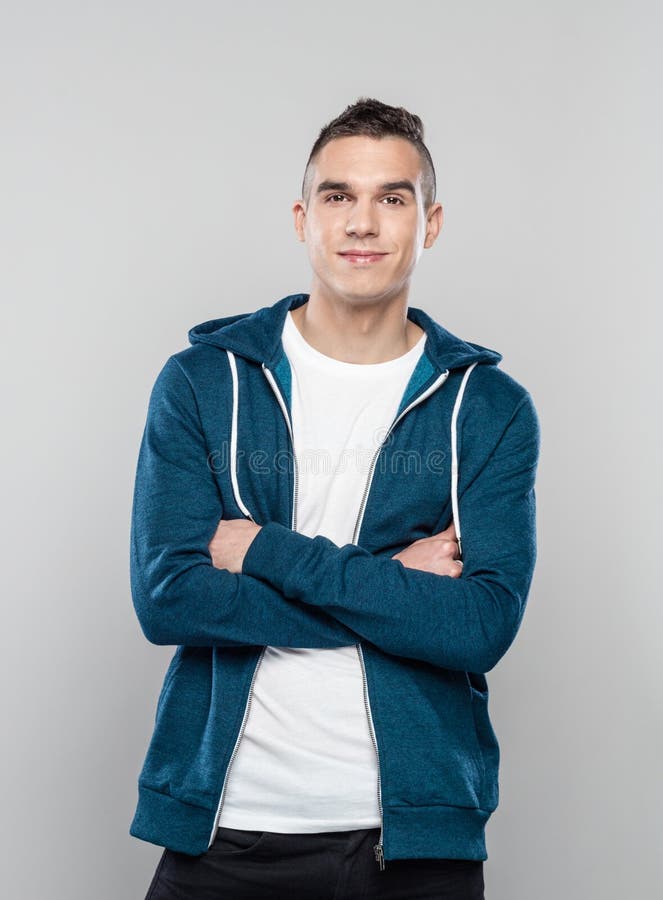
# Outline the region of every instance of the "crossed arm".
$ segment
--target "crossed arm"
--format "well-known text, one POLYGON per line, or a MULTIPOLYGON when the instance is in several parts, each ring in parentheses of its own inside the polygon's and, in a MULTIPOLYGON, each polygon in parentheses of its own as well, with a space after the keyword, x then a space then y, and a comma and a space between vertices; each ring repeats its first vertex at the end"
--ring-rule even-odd
POLYGON ((145 637, 154 643, 199 646, 263 645, 318 648, 346 646, 364 638, 387 652, 466 671, 489 671, 514 639, 522 614, 534 564, 534 472, 539 439, 532 405, 525 397, 492 457, 460 498, 465 557, 463 570, 452 560, 455 553, 452 531, 413 543, 394 558, 377 557, 352 544, 340 548, 323 536, 309 538, 275 522, 266 523, 249 537, 251 523, 224 520, 218 488, 207 462, 207 450, 192 387, 176 359, 172 356, 161 370, 152 391, 138 461, 132 513, 130 559, 132 598, 145 637), (224 529, 245 530, 246 545, 232 561, 213 554, 224 544, 224 529))

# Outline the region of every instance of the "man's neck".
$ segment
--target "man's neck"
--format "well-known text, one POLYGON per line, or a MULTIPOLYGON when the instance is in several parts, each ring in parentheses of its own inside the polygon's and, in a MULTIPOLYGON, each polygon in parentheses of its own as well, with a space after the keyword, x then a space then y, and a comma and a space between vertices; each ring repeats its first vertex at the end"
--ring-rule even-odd
POLYGON ((312 292, 308 301, 291 312, 294 323, 306 341, 318 351, 339 361, 360 364, 371 364, 389 361, 405 354, 416 344, 424 331, 407 317, 407 297, 363 305, 329 299, 312 292))

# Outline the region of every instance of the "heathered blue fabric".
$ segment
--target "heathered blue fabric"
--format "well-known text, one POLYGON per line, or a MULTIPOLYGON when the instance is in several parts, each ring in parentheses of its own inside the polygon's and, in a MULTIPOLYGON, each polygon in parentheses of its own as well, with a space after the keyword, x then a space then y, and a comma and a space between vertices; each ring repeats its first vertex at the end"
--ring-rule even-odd
POLYGON ((154 383, 138 459, 131 527, 131 584, 134 607, 146 638, 155 644, 178 645, 158 699, 154 730, 139 778, 138 802, 130 834, 193 856, 205 852, 212 837, 222 787, 240 730, 252 679, 263 645, 320 648, 361 643, 379 760, 385 860, 412 857, 486 859, 485 825, 498 803, 499 746, 489 718, 487 674, 514 641, 524 612, 536 558, 534 485, 540 442, 538 418, 529 392, 498 367, 500 354, 454 336, 421 310, 410 307, 407 315, 427 332, 424 353, 402 397, 401 412, 447 371, 447 379, 400 420, 379 453, 356 545, 337 546, 323 536, 311 538, 290 530, 295 474, 287 425, 261 364, 269 368, 289 409, 290 371, 280 338, 287 311, 308 301, 308 294, 295 294, 256 311, 201 323, 189 332, 191 346, 168 358, 154 383), (405 567, 391 557, 414 540, 444 529, 451 521, 451 415, 462 376, 475 361, 458 416, 459 504, 464 566, 461 578, 452 579, 405 567), (241 575, 214 568, 207 547, 220 519, 242 516, 232 488, 229 464, 232 383, 226 348, 235 354, 239 383, 236 473, 241 499, 261 529, 249 547, 241 575))

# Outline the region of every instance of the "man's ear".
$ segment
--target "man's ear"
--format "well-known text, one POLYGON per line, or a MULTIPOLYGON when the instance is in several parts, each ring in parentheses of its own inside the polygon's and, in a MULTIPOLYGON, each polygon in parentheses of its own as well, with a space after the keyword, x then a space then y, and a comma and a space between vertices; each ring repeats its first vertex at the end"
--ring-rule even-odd
POLYGON ((442 227, 443 221, 443 206, 439 203, 433 203, 426 215, 426 231, 424 243, 424 248, 430 248, 434 243, 442 227))
POLYGON ((305 201, 302 199, 298 199, 293 205, 292 209, 294 221, 294 226, 299 239, 301 242, 305 242, 304 224, 306 215, 306 210, 305 201))

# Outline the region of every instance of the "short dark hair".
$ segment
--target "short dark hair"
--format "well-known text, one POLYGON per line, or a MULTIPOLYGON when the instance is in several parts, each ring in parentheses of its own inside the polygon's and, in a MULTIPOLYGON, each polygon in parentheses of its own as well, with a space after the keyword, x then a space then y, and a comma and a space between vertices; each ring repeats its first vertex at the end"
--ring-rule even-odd
POLYGON ((354 104, 350 105, 337 117, 322 128, 318 137, 313 146, 306 165, 302 185, 302 197, 306 200, 311 186, 311 165, 322 148, 333 139, 348 136, 368 136, 378 138, 393 136, 404 138, 413 144, 421 156, 423 173, 422 178, 424 206, 427 210, 435 200, 436 190, 436 178, 432 158, 424 142, 424 129, 421 118, 401 107, 394 107, 372 98, 361 97, 354 104))

